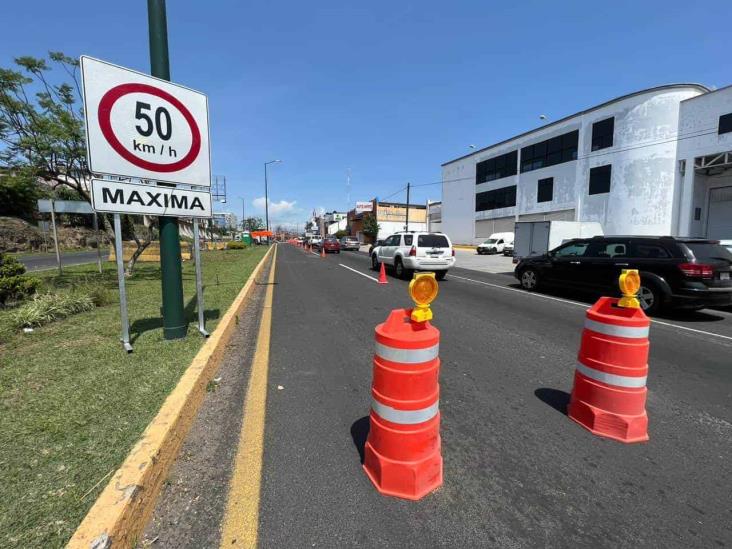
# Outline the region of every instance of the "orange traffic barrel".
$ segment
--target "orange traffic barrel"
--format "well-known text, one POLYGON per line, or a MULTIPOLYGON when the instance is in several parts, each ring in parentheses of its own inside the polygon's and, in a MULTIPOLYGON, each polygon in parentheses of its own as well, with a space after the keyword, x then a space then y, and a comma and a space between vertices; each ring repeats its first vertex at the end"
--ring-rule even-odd
POLYGON ((569 417, 593 433, 605 437, 628 443, 648 441, 648 420, 645 406, 647 393, 646 382, 648 373, 649 335, 650 320, 640 308, 619 308, 617 298, 601 297, 587 312, 574 378, 574 384, 568 409, 569 417))
POLYGON ((411 319, 412 309, 398 309, 392 311, 386 321, 375 328, 375 353, 373 359, 372 401, 370 415, 370 429, 364 452, 364 469, 378 491, 383 494, 413 500, 419 499, 441 485, 443 480, 443 463, 441 453, 439 398, 439 349, 440 331, 428 322, 416 322, 411 319))

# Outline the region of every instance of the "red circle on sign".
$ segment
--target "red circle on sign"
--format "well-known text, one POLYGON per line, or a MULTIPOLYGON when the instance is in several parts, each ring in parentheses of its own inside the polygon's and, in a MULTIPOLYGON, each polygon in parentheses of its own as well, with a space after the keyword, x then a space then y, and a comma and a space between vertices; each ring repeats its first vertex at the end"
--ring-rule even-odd
POLYGON ((201 135, 195 120, 189 110, 176 98, 170 94, 158 88, 149 85, 137 83, 120 84, 106 92, 99 103, 98 112, 98 119, 102 133, 112 148, 125 159, 136 166, 152 171, 167 173, 181 170, 191 165, 198 156, 201 146, 201 135), (192 136, 191 148, 185 156, 179 160, 170 164, 152 162, 139 158, 125 148, 114 133, 111 123, 111 114, 112 108, 118 99, 130 93, 147 93, 158 97, 170 103, 178 109, 188 123, 192 136))

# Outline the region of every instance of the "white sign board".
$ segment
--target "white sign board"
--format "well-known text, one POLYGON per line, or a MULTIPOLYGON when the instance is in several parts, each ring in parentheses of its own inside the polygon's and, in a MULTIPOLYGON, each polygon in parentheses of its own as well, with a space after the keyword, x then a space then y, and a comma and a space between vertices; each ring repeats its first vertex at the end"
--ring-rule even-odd
POLYGON ((94 214, 94 212, 91 206, 88 202, 84 201, 51 200, 49 199, 39 199, 37 202, 39 212, 44 213, 50 213, 52 210, 56 213, 94 214))
POLYGON ((369 201, 370 202, 356 202, 356 213, 368 212, 372 212, 373 210, 373 203, 369 201))
POLYGON ((211 181, 207 97, 203 94, 175 84, 83 55, 81 61, 89 170, 92 172, 181 184, 210 187, 211 181))
POLYGON ((92 179, 92 207, 98 212, 104 212, 159 216, 210 218, 212 214, 211 194, 207 192, 170 187, 165 187, 92 179))

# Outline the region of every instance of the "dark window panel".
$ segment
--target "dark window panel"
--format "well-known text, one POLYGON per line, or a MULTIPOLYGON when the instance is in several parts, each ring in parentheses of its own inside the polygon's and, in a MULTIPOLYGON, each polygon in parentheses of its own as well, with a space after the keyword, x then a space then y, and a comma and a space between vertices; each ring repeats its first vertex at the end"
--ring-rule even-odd
POLYGON ((579 131, 576 130, 548 140, 525 147, 521 149, 521 173, 526 172, 578 159, 577 158, 577 150, 579 131))
POLYGON ((517 174, 517 167, 518 151, 512 151, 512 152, 480 162, 476 164, 476 184, 477 184, 517 174))
POLYGON ((719 117, 719 121, 718 132, 720 134, 728 133, 732 132, 732 113, 728 113, 719 117))
POLYGON ((516 202, 516 187, 514 184, 513 186, 505 187, 479 193, 476 196, 476 211, 484 211, 515 206, 516 202))
POLYGON ((592 127, 592 135, 591 150, 594 151, 610 147, 613 145, 614 123, 614 117, 612 117, 601 121, 595 122, 592 127))
POLYGON ((547 178, 538 180, 537 187, 537 202, 547 202, 553 200, 553 178, 547 178))
POLYGON ((611 184, 611 165, 606 165, 593 168, 590 169, 589 191, 589 195, 609 193, 611 184))

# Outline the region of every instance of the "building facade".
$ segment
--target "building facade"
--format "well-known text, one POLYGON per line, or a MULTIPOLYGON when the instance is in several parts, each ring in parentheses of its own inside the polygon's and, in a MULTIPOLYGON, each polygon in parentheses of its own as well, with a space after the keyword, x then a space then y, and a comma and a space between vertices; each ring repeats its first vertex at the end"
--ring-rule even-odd
POLYGON ((427 226, 426 219, 426 206, 411 204, 407 209, 407 204, 390 202, 378 202, 374 199, 372 203, 372 211, 365 212, 354 209, 348 212, 347 217, 349 234, 358 238, 361 242, 368 243, 375 239, 363 233, 363 228, 364 217, 375 214, 379 229, 376 239, 382 239, 396 232, 405 230, 408 222, 408 229, 414 231, 425 231, 427 226))
MULTIPOLYGON (((560 220, 600 222, 606 234, 666 235, 671 234, 706 236, 701 230, 709 205, 697 205, 712 186, 726 186, 720 179, 711 184, 701 178, 710 177, 692 168, 694 177, 680 174, 681 160, 687 160, 687 175, 694 160, 727 148, 728 136, 711 131, 714 119, 722 115, 732 97, 724 89, 713 92, 698 84, 673 84, 653 88, 626 95, 443 164, 442 169, 442 230, 457 243, 478 243, 495 232, 513 231, 515 221, 560 220), (697 206, 703 209, 696 226, 687 218, 697 206)), ((714 191, 713 196, 726 196, 723 191, 714 191)), ((714 205, 712 215, 724 208, 714 205)))
POLYGON ((213 226, 217 227, 221 229, 234 230, 237 228, 237 217, 234 213, 228 212, 214 212, 212 216, 212 220, 213 226))

